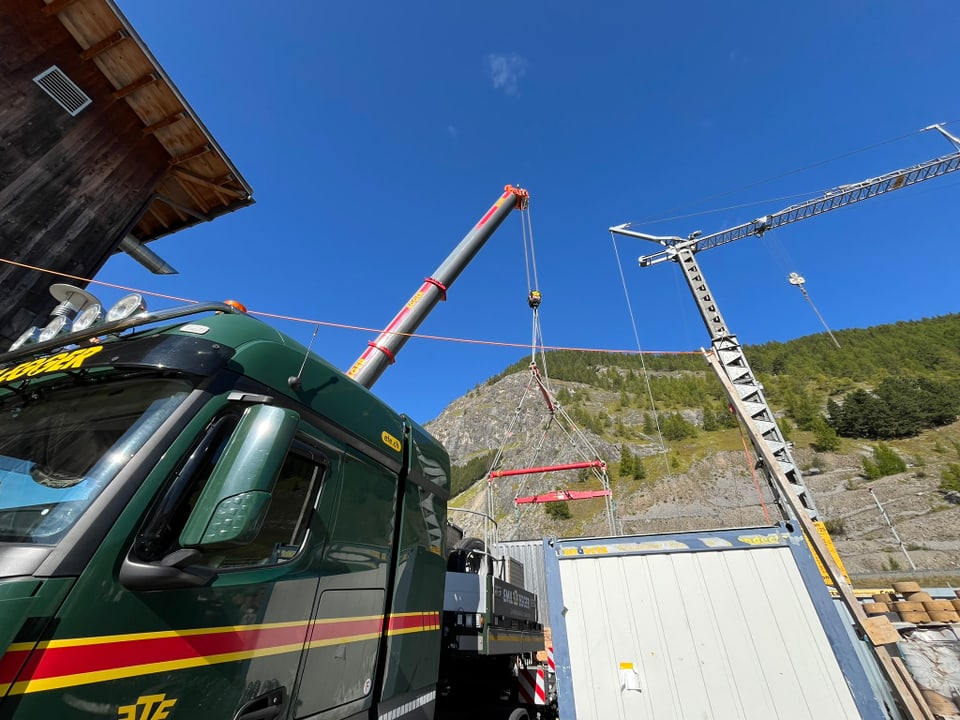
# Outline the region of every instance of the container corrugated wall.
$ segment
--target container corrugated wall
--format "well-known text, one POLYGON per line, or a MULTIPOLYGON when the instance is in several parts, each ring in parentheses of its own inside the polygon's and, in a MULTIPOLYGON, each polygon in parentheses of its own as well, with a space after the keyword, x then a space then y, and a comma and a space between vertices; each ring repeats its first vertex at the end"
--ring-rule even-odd
POLYGON ((668 720, 681 718, 834 720, 884 717, 829 598, 812 561, 802 577, 796 554, 809 553, 800 535, 773 528, 680 535, 555 541, 545 558, 553 603, 552 624, 560 699, 560 715, 567 720, 623 718, 668 720))
POLYGON ((495 545, 492 554, 496 557, 505 556, 521 562, 524 567, 524 589, 537 594, 538 604, 538 621, 545 625, 549 625, 549 604, 544 566, 543 540, 522 540, 505 542, 495 545))

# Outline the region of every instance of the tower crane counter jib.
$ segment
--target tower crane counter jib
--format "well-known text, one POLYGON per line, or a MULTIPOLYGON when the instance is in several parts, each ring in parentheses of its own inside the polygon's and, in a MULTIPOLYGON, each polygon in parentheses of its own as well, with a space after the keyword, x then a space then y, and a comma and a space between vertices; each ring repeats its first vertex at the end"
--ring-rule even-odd
POLYGON ((521 188, 507 185, 499 199, 483 216, 430 277, 426 278, 421 286, 389 324, 354 363, 346 374, 369 389, 389 365, 395 361, 395 356, 439 301, 445 300, 448 289, 513 209, 525 210, 528 206, 529 192, 521 188))

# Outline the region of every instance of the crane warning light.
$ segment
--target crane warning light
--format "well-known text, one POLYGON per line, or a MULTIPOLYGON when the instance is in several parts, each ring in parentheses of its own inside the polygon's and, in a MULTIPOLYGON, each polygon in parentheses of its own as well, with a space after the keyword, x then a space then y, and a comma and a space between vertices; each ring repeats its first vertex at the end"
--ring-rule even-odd
POLYGON ((248 312, 246 306, 235 300, 229 299, 224 301, 225 305, 232 307, 241 312, 245 314, 248 312))

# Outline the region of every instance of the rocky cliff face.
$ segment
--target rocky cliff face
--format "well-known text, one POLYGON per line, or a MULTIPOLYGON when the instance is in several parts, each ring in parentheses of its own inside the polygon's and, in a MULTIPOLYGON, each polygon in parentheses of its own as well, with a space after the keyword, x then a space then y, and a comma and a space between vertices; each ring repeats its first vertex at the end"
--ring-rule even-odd
MULTIPOLYGON (((780 517, 773 495, 760 472, 754 475, 752 446, 746 453, 738 429, 701 432, 695 438, 661 444, 656 432, 644 434, 646 410, 624 406, 619 394, 578 383, 552 381, 552 395, 564 397, 563 412, 550 412, 540 391, 525 372, 480 387, 454 402, 426 428, 445 444, 455 465, 463 466, 472 459, 503 449, 497 469, 522 468, 600 459, 608 463, 618 534, 673 532, 724 527, 745 527, 768 524, 780 517), (642 460, 645 478, 622 477, 620 466, 622 445, 642 460), (571 428, 563 418, 567 414, 588 421, 571 428)), ((954 497, 938 490, 941 469, 960 457, 960 423, 907 440, 890 443, 910 465, 907 472, 869 482, 863 476, 861 458, 871 454, 871 443, 845 440, 839 453, 815 453, 808 435, 796 431, 794 456, 849 573, 853 575, 903 571, 949 571, 960 569, 960 505, 954 497), (880 513, 874 498, 881 501, 894 529, 880 513)), ((482 480, 455 498, 451 506, 485 513, 491 508, 502 539, 609 535, 609 522, 604 499, 568 502, 570 518, 547 505, 514 505, 514 498, 562 489, 599 489, 600 481, 589 473, 569 471, 496 479, 491 485, 482 480)), ((449 519, 475 535, 483 535, 483 522, 475 515, 452 511, 449 519)), ((686 421, 702 425, 702 412, 688 407, 681 412, 686 421)))
MULTIPOLYGON (((435 420, 425 427, 447 447, 454 465, 463 465, 473 457, 489 454, 490 469, 498 451, 503 451, 495 469, 507 470, 599 460, 606 462, 619 461, 620 451, 609 439, 571 425, 562 410, 550 411, 542 393, 525 372, 510 375, 492 385, 485 385, 455 401, 435 420)), ((492 506, 502 539, 530 538, 553 534, 562 526, 565 534, 589 535, 605 533, 608 526, 602 499, 578 501, 589 509, 577 514, 578 522, 562 521, 550 517, 544 505, 514 505, 516 496, 530 496, 560 489, 576 490, 601 489, 600 480, 590 472, 565 471, 498 478, 491 484, 481 481, 458 497, 452 505, 485 512, 492 506)), ((480 535, 482 524, 476 517, 454 512, 449 519, 472 533, 480 535)), ((551 385, 554 395, 564 389, 575 398, 589 394, 588 387, 576 383, 556 382, 551 385)))

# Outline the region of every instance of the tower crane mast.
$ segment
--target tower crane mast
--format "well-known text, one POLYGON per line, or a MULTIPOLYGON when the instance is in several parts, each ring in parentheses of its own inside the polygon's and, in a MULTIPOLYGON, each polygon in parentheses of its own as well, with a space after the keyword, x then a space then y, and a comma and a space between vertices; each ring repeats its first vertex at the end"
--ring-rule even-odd
MULTIPOLYGON (((710 335, 712 347, 726 375, 735 387, 744 407, 751 417, 760 436, 751 438, 755 445, 762 442, 775 458, 811 519, 819 519, 813 498, 804 485, 802 477, 763 393, 763 389, 750 368, 741 345, 726 324, 695 256, 699 252, 721 246, 749 236, 761 236, 768 231, 960 170, 960 139, 947 132, 941 125, 931 125, 924 130, 937 130, 957 149, 953 153, 876 177, 828 190, 820 196, 788 207, 776 213, 705 236, 698 231, 685 238, 674 236, 656 236, 631 230, 629 223, 609 228, 612 233, 652 241, 664 246, 662 250, 639 258, 640 267, 646 267, 670 260, 679 264, 710 335)), ((786 516, 792 514, 777 492, 779 505, 786 516)), ((769 469, 763 466, 768 482, 775 488, 769 469)))

